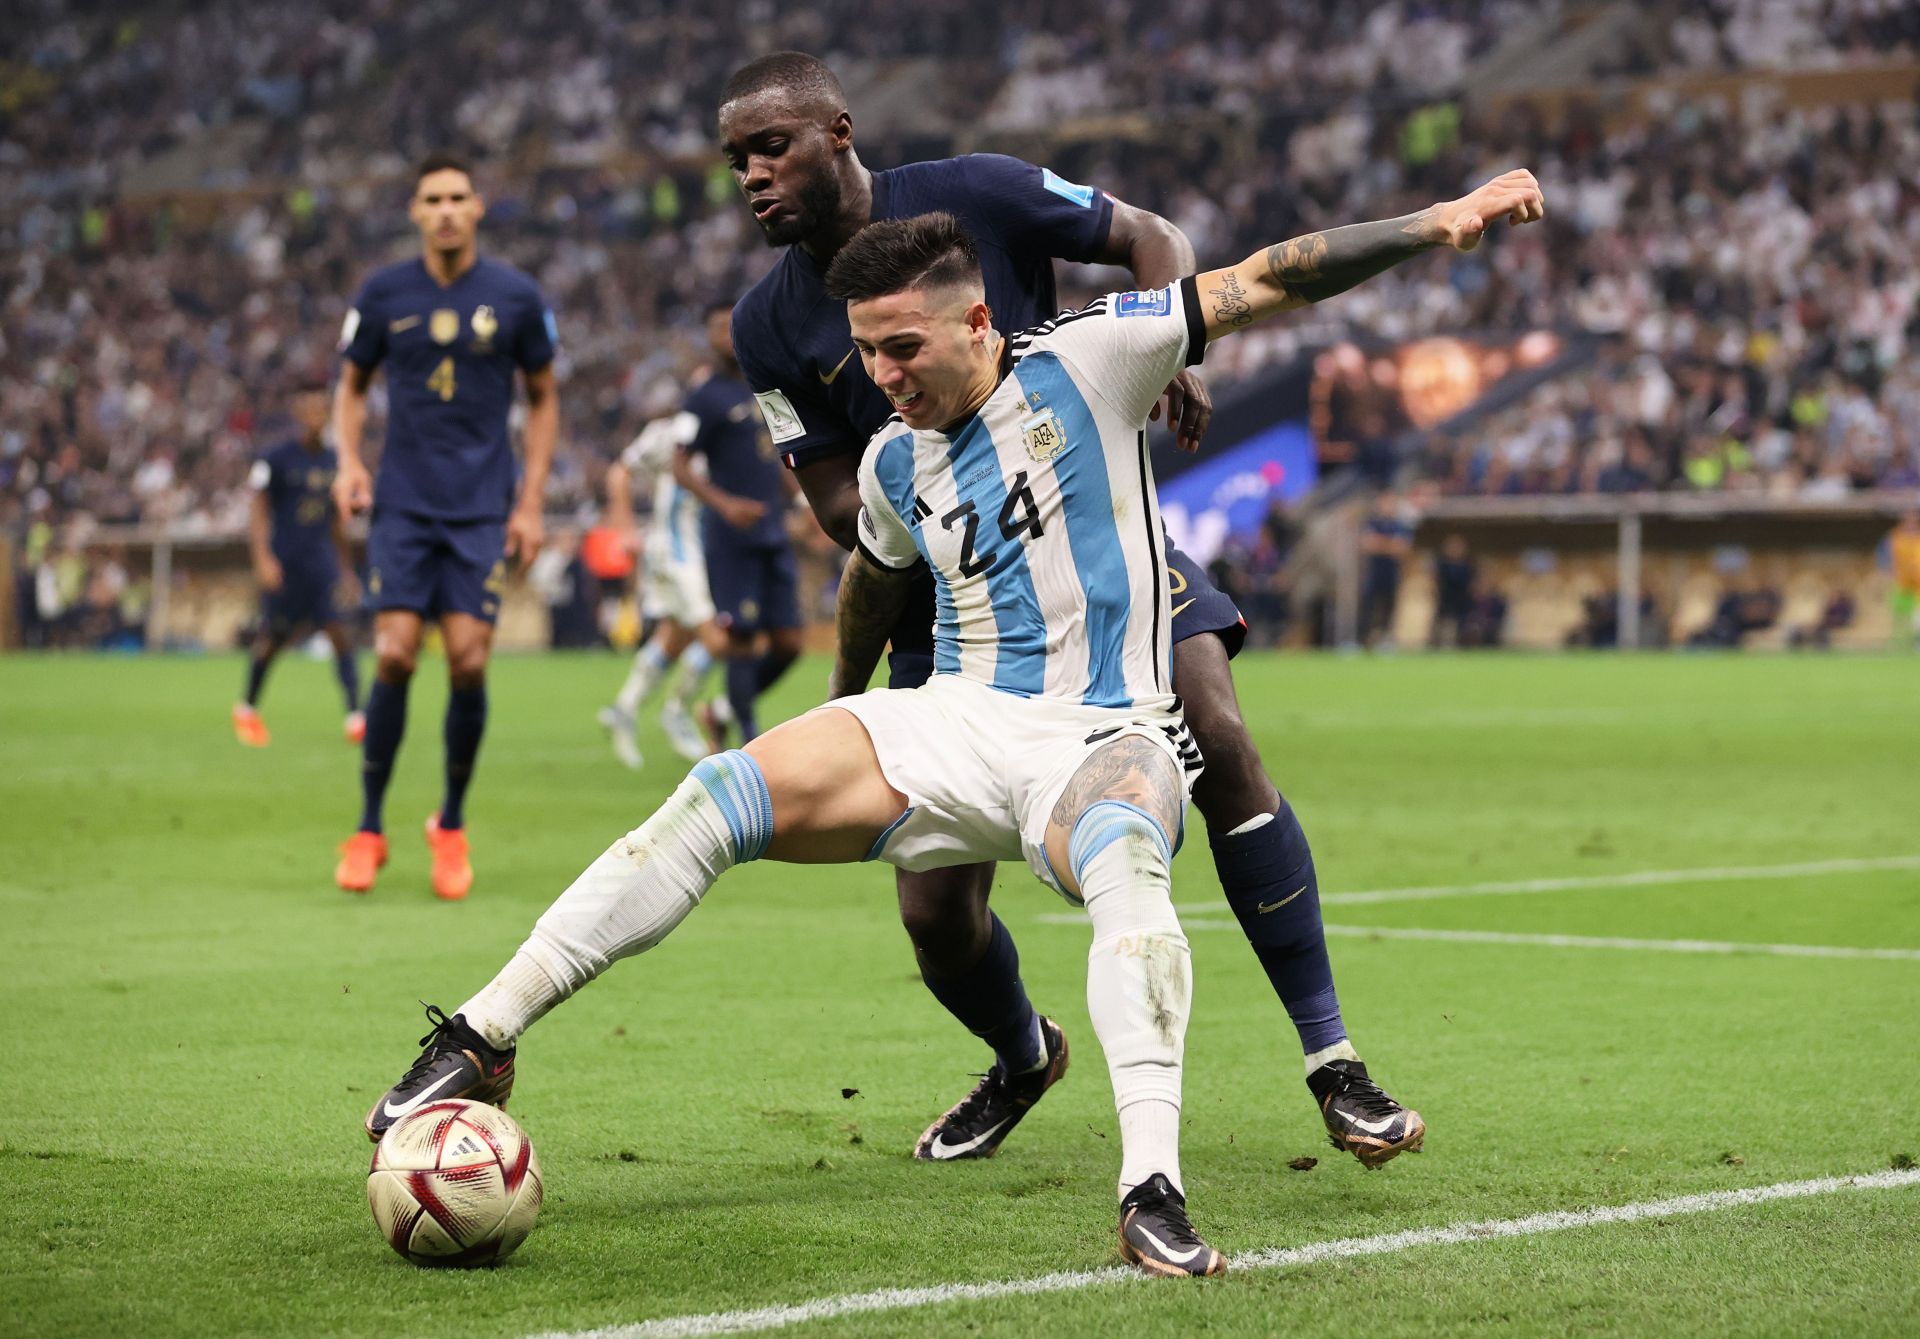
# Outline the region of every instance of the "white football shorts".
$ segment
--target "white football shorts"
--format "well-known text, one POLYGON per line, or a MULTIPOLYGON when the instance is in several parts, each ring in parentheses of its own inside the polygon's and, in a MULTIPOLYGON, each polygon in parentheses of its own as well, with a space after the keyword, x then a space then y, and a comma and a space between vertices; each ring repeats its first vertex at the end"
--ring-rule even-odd
POLYGON ((818 710, 840 708, 854 714, 866 728, 887 781, 907 797, 909 808, 878 840, 869 856, 914 871, 980 862, 1021 859, 1049 886, 1066 896, 1045 852, 1045 838, 1051 812, 1077 769, 1102 746, 1125 735, 1140 735, 1165 751, 1183 777, 1183 800, 1201 771, 1201 758, 1179 712, 1096 707, 1044 698, 1022 698, 952 674, 936 674, 924 685, 908 689, 882 689, 838 699, 818 710))
POLYGON ((672 620, 689 629, 698 627, 714 618, 716 612, 711 596, 703 554, 696 544, 687 556, 675 561, 665 545, 657 546, 650 542, 643 547, 640 587, 640 611, 645 620, 672 620))

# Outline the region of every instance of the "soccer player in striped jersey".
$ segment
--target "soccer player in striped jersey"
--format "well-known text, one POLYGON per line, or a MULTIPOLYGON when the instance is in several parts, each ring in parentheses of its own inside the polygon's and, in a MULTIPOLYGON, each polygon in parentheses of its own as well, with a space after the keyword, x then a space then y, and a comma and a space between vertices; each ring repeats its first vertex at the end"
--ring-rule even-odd
POLYGON ((1087 1005, 1108 1063, 1121 1128, 1120 1237, 1123 1255, 1153 1274, 1220 1273, 1226 1259, 1198 1235, 1187 1216, 1178 1152, 1184 1039, 1191 994, 1190 953, 1170 899, 1170 863, 1199 761, 1173 691, 1164 541, 1143 438, 1148 414, 1169 379, 1215 340, 1259 319, 1333 295, 1431 246, 1475 246, 1490 219, 1532 220, 1544 212, 1532 175, 1520 172, 1414 216, 1312 235, 1159 290, 1119 294, 1008 341, 994 332, 975 246, 950 215, 874 223, 844 247, 828 274, 867 372, 897 411, 862 456, 860 538, 838 594, 833 700, 735 750, 704 760, 658 812, 607 850, 555 901, 505 968, 451 1018, 437 1010, 423 1053, 366 1118, 370 1138, 436 1095, 503 1102, 511 1092, 516 1041, 532 1023, 618 960, 658 944, 732 865, 763 857, 797 863, 842 863, 877 858, 911 870, 1017 858, 1091 918, 1087 1005), (863 692, 922 565, 937 586, 936 672, 922 687, 863 692))
POLYGON ((710 752, 693 715, 693 701, 714 662, 725 649, 725 635, 717 625, 701 540, 701 504, 675 477, 675 460, 698 432, 698 418, 685 410, 649 423, 607 472, 608 511, 614 523, 629 534, 633 526, 631 498, 636 483, 651 494, 652 516, 640 554, 640 614, 654 629, 635 657, 613 705, 600 710, 599 721, 607 729, 616 755, 629 768, 639 769, 644 763, 634 734, 637 711, 677 666, 660 719, 674 750, 691 763, 710 752))

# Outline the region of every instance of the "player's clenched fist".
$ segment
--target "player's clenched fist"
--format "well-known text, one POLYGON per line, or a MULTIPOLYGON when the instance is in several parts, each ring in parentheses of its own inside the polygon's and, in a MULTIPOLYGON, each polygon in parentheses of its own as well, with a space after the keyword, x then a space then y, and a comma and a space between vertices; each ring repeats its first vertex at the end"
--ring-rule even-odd
POLYGON ((1540 220, 1545 214, 1544 196, 1538 182, 1530 171, 1517 168, 1498 177, 1462 198, 1436 206, 1430 222, 1442 233, 1439 239, 1461 251, 1471 251, 1477 246, 1489 224, 1502 217, 1515 226, 1540 220))

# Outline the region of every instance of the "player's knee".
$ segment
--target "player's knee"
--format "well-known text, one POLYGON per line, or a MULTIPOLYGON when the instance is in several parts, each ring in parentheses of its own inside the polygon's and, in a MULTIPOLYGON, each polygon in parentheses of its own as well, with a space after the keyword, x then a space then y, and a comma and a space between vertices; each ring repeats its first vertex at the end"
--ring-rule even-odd
POLYGON ((417 668, 417 648, 403 645, 382 644, 376 648, 376 674, 381 681, 390 684, 404 683, 411 678, 417 668))
POLYGON ((974 878, 972 867, 901 875, 896 884, 901 921, 925 968, 937 974, 964 970, 978 960, 992 935, 983 879, 974 878))
POLYGON ((710 756, 694 766, 681 790, 694 800, 703 794, 710 808, 718 813, 728 832, 727 851, 734 865, 760 858, 765 853, 774 833, 774 817, 770 791, 760 767, 751 755, 741 750, 730 750, 710 756))
POLYGON ((1171 916, 1170 873, 1173 846, 1165 827, 1157 818, 1135 805, 1119 800, 1101 800, 1090 805, 1074 823, 1069 842, 1069 866, 1082 900, 1097 917, 1094 903, 1117 893, 1126 902, 1140 901, 1143 906, 1164 906, 1171 916))
POLYGON ((477 664, 469 662, 450 662, 449 685, 454 691, 469 692, 484 688, 486 679, 485 670, 486 662, 483 657, 477 664))
POLYGON ((1227 831, 1257 815, 1273 812, 1280 799, 1235 703, 1230 700, 1223 705, 1217 701, 1200 708, 1198 702, 1187 702, 1186 722, 1200 750, 1205 769, 1193 786, 1192 799, 1213 831, 1227 831))

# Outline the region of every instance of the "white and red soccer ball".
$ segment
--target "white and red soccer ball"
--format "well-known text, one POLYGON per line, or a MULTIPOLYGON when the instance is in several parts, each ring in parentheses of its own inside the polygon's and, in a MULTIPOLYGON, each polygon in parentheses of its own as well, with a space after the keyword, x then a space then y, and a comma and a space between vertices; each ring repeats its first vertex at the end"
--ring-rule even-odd
POLYGON ((544 1192, 538 1162, 526 1133, 502 1111, 482 1103, 447 1099, 425 1105, 392 1125, 375 1150, 368 1178, 368 1199, 377 1226, 396 1251, 416 1265, 474 1267, 503 1261, 523 1242, 535 1223, 544 1192))

